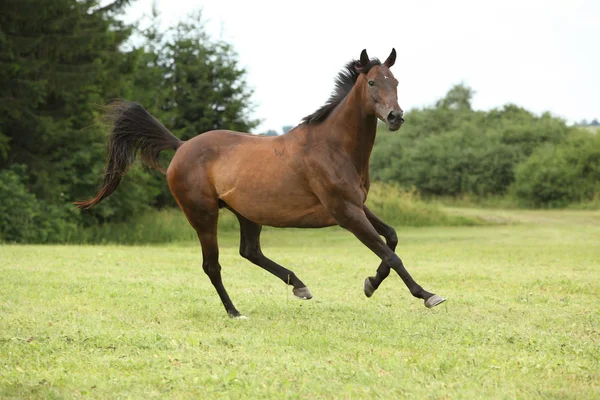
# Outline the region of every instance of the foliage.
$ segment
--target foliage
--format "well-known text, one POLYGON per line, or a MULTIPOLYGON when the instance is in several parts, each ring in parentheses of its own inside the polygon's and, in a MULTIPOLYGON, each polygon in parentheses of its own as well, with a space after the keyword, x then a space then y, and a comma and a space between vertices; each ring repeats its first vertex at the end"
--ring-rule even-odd
POLYGON ((119 50, 130 34, 130 29, 114 18, 113 14, 120 10, 118 2, 109 3, 106 8, 99 9, 97 1, 54 0, 50 1, 32 0, 8 0, 3 3, 3 11, 0 17, 0 83, 0 149, 4 159, 0 169, 15 164, 28 165, 27 187, 38 198, 55 203, 76 197, 94 190, 95 176, 90 173, 90 165, 103 162, 103 152, 94 144, 102 141, 103 133, 94 126, 95 105, 108 98, 120 95, 134 67, 135 59, 132 53, 119 50))
MULTIPOLYGON (((119 189, 99 207, 74 214, 71 202, 93 196, 103 172, 106 154, 104 140, 108 128, 95 123, 100 111, 98 106, 118 97, 137 101, 145 105, 181 138, 188 139, 201 132, 218 128, 250 131, 257 123, 249 118, 251 91, 247 89, 244 70, 238 66, 236 55, 230 45, 220 40, 214 41, 204 33, 199 14, 195 14, 166 33, 160 33, 152 26, 141 33, 147 38, 141 49, 126 45, 133 30, 118 19, 129 1, 25 0, 6 0, 0 18, 0 172, 5 172, 17 165, 27 166, 18 175, 19 193, 31 208, 21 216, 28 221, 36 220, 42 213, 57 218, 55 229, 64 224, 64 230, 55 234, 36 234, 23 232, 20 239, 12 234, 4 240, 37 241, 56 241, 71 234, 66 225, 73 223, 89 227, 111 222, 123 222, 146 214, 151 208, 174 204, 163 175, 135 167, 123 180, 119 189)), ((8 232, 18 228, 2 225, 0 231, 8 232)), ((164 161, 168 162, 171 154, 164 154, 164 161)))
POLYGON ((571 137, 566 141, 557 145, 549 145, 538 148, 531 156, 517 167, 515 180, 513 189, 517 198, 527 205, 537 207, 551 207, 564 206, 571 202, 582 202, 591 201, 596 194, 600 193, 600 136, 585 131, 571 137))
MULTIPOLYGON (((204 24, 201 12, 195 12, 165 32, 158 31, 161 16, 155 11, 147 27, 140 32, 146 40, 141 49, 131 98, 145 106, 148 110, 177 136, 183 140, 188 140, 203 132, 218 129, 224 129, 249 132, 258 125, 258 121, 251 119, 250 114, 253 106, 251 100, 252 92, 245 81, 246 71, 239 66, 236 53, 232 46, 225 41, 212 39, 204 30, 204 24)), ((177 207, 163 176, 154 175, 154 185, 159 189, 155 196, 140 197, 145 202, 159 208, 167 206, 177 207)), ((162 165, 168 165, 173 154, 166 153, 161 155, 162 165)))
POLYGON ((393 180, 400 181, 406 186, 413 186, 426 195, 458 195, 464 193, 472 193, 478 195, 484 195, 492 193, 499 194, 504 192, 512 180, 512 168, 514 155, 509 146, 502 143, 496 138, 492 139, 481 136, 476 130, 468 128, 462 131, 454 131, 441 135, 433 135, 408 145, 403 157, 399 157, 395 163, 391 163, 387 172, 399 174, 391 176, 393 180))
POLYGON ((568 127, 564 121, 547 113, 537 116, 522 108, 511 104, 486 112, 473 110, 470 103, 474 91, 462 85, 457 85, 451 89, 445 97, 437 102, 434 107, 412 110, 406 114, 406 123, 399 132, 393 133, 382 131, 378 134, 371 160, 371 171, 374 179, 397 183, 406 188, 414 187, 425 196, 449 196, 460 197, 471 196, 488 197, 492 196, 501 197, 506 195, 515 180, 515 172, 518 165, 528 159, 535 150, 546 145, 553 146, 563 143, 578 132, 576 128, 568 127))
POLYGON ((434 226, 465 226, 482 224, 482 221, 474 218, 467 218, 446 213, 436 205, 421 200, 420 195, 414 190, 403 190, 396 185, 391 184, 373 183, 370 189, 367 201, 367 207, 387 224, 400 227, 413 226, 413 227, 434 226))
POLYGON ((247 132, 257 125, 257 121, 251 120, 248 115, 251 110, 250 98, 253 92, 248 89, 245 80, 246 71, 238 65, 236 53, 230 44, 220 40, 211 41, 204 30, 200 12, 190 15, 188 19, 181 22, 172 30, 173 37, 162 46, 161 56, 167 59, 165 63, 164 86, 171 88, 170 96, 166 98, 162 110, 167 112, 168 118, 164 121, 181 139, 186 140, 206 131, 218 129, 226 129, 247 132))
POLYGON ((70 239, 69 235, 75 228, 74 218, 65 207, 61 207, 36 198, 33 194, 29 192, 24 182, 26 178, 26 168, 21 165, 13 165, 10 169, 0 170, 0 241, 7 242, 32 243, 47 242, 66 242, 70 239))
MULTIPOLYGON (((126 218, 131 212, 143 207, 125 207, 130 201, 125 194, 112 202, 114 208, 106 207, 78 218, 75 214, 66 210, 72 207, 69 202, 88 196, 94 192, 104 163, 104 133, 96 123, 97 105, 108 99, 127 94, 128 83, 135 68, 136 53, 120 50, 131 33, 131 28, 124 25, 115 18, 126 2, 118 1, 106 3, 100 9, 98 1, 53 0, 49 1, 32 0, 10 1, 4 3, 0 20, 2 47, 0 53, 0 132, 9 139, 1 141, 0 151, 6 153, 0 171, 15 165, 26 165, 27 175, 21 174, 19 178, 31 201, 31 214, 39 216, 43 210, 43 220, 50 220, 51 214, 56 218, 54 229, 60 230, 61 219, 72 222, 73 217, 88 223, 100 221, 112 215, 118 218, 126 218), (33 204, 44 205, 36 208, 33 204)), ((57 241, 57 235, 38 233, 36 241, 57 241)), ((70 234, 63 223, 64 231, 55 233, 60 237, 70 234)), ((25 233, 21 240, 30 241, 33 236, 25 233)), ((139 188, 140 184, 136 181, 129 189, 139 188)), ((1 229, 12 229, 9 225, 1 229)))

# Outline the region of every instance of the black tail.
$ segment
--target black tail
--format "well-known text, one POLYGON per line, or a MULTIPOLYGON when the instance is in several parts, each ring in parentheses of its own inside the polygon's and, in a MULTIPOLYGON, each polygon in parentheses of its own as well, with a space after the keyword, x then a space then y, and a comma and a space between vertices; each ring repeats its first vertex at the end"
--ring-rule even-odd
POLYGON ((108 157, 102 186, 95 198, 84 201, 73 202, 78 208, 91 208, 113 193, 119 185, 121 179, 135 160, 138 149, 141 153, 142 159, 145 164, 164 172, 159 165, 158 160, 159 154, 162 150, 169 149, 177 150, 183 143, 137 102, 117 101, 106 107, 106 118, 112 122, 112 130, 109 137, 107 147, 108 157))

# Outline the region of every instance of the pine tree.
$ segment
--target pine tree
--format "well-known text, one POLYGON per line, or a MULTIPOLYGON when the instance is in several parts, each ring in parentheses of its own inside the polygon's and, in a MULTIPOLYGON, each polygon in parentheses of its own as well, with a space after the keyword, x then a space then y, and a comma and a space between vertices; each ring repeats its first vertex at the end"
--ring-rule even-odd
MULTIPOLYGON (((161 19, 155 9, 148 27, 140 32, 146 39, 135 75, 135 82, 131 99, 142 104, 177 136, 185 140, 212 129, 226 129, 249 132, 258 125, 258 121, 252 120, 249 116, 252 106, 251 101, 252 91, 248 89, 245 81, 246 71, 238 66, 237 55, 229 44, 223 41, 211 39, 205 30, 200 12, 193 13, 186 19, 164 33, 159 30, 161 19)), ((163 176, 154 176, 154 183, 160 187, 160 194, 153 200, 156 207, 176 206, 163 176)), ((173 155, 167 152, 161 155, 161 163, 166 166, 173 155)))
POLYGON ((75 197, 83 186, 87 192, 94 181, 89 169, 99 161, 98 143, 102 144, 102 132, 93 124, 98 105, 111 97, 120 96, 135 64, 135 53, 122 53, 119 48, 130 35, 131 29, 115 19, 115 15, 128 2, 121 0, 110 3, 101 8, 97 1, 55 0, 4 0, 0 20, 0 154, 4 154, 2 168, 16 163, 28 166, 30 190, 40 199, 55 201, 60 197, 75 197))
POLYGON ((238 65, 237 56, 230 44, 223 41, 211 39, 205 32, 200 12, 189 15, 188 19, 178 24, 172 31, 173 37, 162 49, 166 61, 164 65, 166 69, 164 86, 171 89, 162 108, 169 118, 166 123, 181 139, 188 139, 208 130, 225 129, 247 132, 258 125, 258 121, 251 120, 249 116, 252 107, 250 101, 252 91, 248 89, 245 80, 246 71, 238 65))
MULTIPOLYGON (((123 183, 127 188, 104 207, 84 214, 75 213, 71 202, 88 196, 95 191, 105 163, 104 129, 96 124, 100 105, 113 98, 127 96, 138 57, 138 51, 123 52, 120 47, 128 40, 132 30, 117 19, 128 1, 118 0, 107 3, 93 0, 3 0, 0 18, 0 171, 19 166, 25 167, 19 175, 28 191, 36 196, 41 213, 38 219, 43 217, 91 223, 112 218, 123 219, 146 207, 147 197, 156 194, 157 188, 147 184, 148 177, 136 178, 134 174, 123 183)), ((25 212, 13 207, 14 213, 25 212)), ((51 233, 44 236, 51 241, 51 233)))
POLYGON ((71 202, 88 197, 95 192, 104 170, 106 128, 96 123, 102 105, 117 97, 140 102, 182 138, 187 139, 205 131, 218 128, 248 131, 257 124, 248 117, 251 91, 246 88, 244 70, 238 66, 235 53, 228 43, 210 40, 199 21, 199 15, 179 25, 166 35, 152 27, 143 32, 148 43, 140 49, 124 50, 133 29, 118 20, 129 0, 3 0, 0 15, 0 176, 10 177, 12 189, 0 181, 0 209, 16 213, 0 220, 0 241, 4 231, 16 235, 6 221, 27 221, 32 226, 47 226, 43 235, 9 238, 15 241, 57 241, 69 224, 127 220, 152 206, 174 205, 163 177, 139 168, 130 171, 121 183, 120 189, 99 207, 83 212, 75 212, 71 202), (17 190, 30 206, 17 208, 10 193, 17 190))

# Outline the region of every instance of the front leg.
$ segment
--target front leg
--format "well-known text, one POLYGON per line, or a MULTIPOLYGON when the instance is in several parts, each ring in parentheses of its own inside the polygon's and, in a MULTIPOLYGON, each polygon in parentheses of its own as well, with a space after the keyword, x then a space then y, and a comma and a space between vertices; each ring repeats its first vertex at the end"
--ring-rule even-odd
POLYGON ((374 227, 369 220, 362 205, 353 204, 349 201, 339 200, 333 200, 326 206, 339 225, 353 233, 360 241, 377 255, 381 259, 383 264, 396 271, 410 291, 413 296, 424 300, 426 307, 430 308, 446 300, 442 297, 431 293, 425 290, 418 284, 414 280, 405 268, 401 260, 383 241, 374 227))
POLYGON ((401 260, 390 247, 386 245, 368 218, 364 206, 364 193, 359 176, 347 170, 329 167, 331 164, 338 165, 344 165, 345 160, 342 154, 336 159, 325 166, 316 163, 310 182, 314 193, 329 213, 340 226, 350 231, 366 246, 378 256, 387 267, 395 270, 408 288, 413 296, 424 300, 426 307, 430 308, 446 300, 440 296, 430 293, 417 284, 405 268, 401 260))
MULTIPOLYGON (((398 241, 397 234, 393 227, 389 226, 381 220, 365 205, 363 208, 367 218, 379 235, 384 236, 387 246, 393 251, 395 251, 398 241)), ((375 276, 366 278, 363 286, 364 292, 367 297, 371 297, 373 293, 377 290, 380 285, 388 276, 391 268, 385 263, 381 262, 378 268, 375 276)))

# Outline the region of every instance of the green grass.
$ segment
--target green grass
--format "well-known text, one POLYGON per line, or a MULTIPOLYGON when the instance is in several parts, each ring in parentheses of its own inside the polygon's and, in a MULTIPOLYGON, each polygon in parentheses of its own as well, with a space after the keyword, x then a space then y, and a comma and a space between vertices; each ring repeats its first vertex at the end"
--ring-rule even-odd
POLYGON ((1 246, 0 253, 0 398, 303 398, 555 399, 588 399, 600 397, 600 245, 600 213, 587 211, 540 211, 536 212, 473 210, 472 215, 502 218, 509 224, 467 227, 399 228, 399 252, 412 275, 426 288, 450 299, 431 311, 410 295, 398 277, 393 274, 369 300, 362 293, 362 280, 373 273, 379 261, 352 236, 338 228, 319 230, 266 230, 263 241, 265 253, 295 271, 314 293, 313 301, 296 300, 287 286, 237 255, 237 233, 227 232, 220 236, 224 281, 238 309, 251 319, 229 320, 207 277, 201 271, 201 251, 194 241, 158 246, 1 246))

